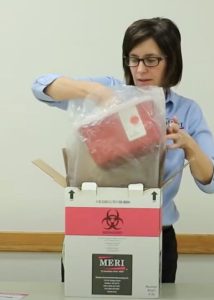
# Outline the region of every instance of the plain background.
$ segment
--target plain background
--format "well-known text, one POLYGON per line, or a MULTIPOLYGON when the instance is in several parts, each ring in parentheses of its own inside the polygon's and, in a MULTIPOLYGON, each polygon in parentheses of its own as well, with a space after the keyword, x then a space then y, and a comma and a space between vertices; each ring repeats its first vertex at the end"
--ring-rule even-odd
MULTIPOLYGON (((171 18, 178 26, 182 35, 182 44, 184 64, 184 69, 182 83, 174 89, 179 93, 196 100, 202 108, 212 132, 214 129, 214 120, 213 116, 214 104, 213 79, 214 55, 214 39, 213 35, 214 21, 213 15, 214 5, 212 0, 112 0, 0 0, 0 17, 1 21, 0 32, 1 45, 0 56, 1 105, 0 114, 1 125, 0 130, 1 145, 0 156, 0 199, 1 203, 0 218, 0 231, 63 231, 64 209, 64 190, 32 164, 32 159, 41 158, 64 174, 64 169, 61 151, 69 134, 70 123, 66 113, 48 106, 35 100, 31 91, 32 82, 39 75, 51 72, 64 74, 70 76, 111 75, 123 79, 121 59, 121 47, 124 31, 134 21, 141 18, 147 18, 159 16, 171 18)), ((176 226, 177 233, 213 233, 214 223, 213 219, 214 203, 214 196, 205 194, 198 190, 186 169, 181 189, 176 198, 176 202, 182 216, 176 226)))

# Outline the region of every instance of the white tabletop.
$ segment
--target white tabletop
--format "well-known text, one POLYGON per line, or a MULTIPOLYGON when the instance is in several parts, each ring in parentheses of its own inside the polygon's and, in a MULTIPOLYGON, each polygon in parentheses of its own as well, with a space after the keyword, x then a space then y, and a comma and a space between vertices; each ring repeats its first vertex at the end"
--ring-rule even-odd
MULTIPOLYGON (((25 293, 30 294, 23 299, 24 300, 59 300, 63 299, 82 300, 91 299, 93 298, 76 298, 64 297, 64 286, 62 283, 34 282, 23 282, 0 282, 0 292, 11 293, 25 293)), ((161 299, 174 299, 187 300, 191 299, 198 300, 214 299, 214 284, 208 284, 163 284, 161 288, 161 299)), ((115 298, 107 298, 97 297, 93 299, 98 299, 100 300, 104 299, 115 300, 115 298)), ((116 297, 116 299, 127 299, 126 297, 122 298, 116 297)))

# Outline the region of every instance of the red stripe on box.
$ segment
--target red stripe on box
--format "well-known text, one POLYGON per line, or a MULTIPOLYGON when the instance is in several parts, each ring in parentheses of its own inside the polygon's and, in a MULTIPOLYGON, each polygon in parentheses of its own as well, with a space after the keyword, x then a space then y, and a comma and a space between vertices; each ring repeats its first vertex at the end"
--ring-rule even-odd
POLYGON ((114 236, 159 236, 161 231, 160 219, 160 215, 161 210, 157 208, 113 208, 81 207, 65 207, 65 235, 78 235, 101 236, 105 235, 114 236))

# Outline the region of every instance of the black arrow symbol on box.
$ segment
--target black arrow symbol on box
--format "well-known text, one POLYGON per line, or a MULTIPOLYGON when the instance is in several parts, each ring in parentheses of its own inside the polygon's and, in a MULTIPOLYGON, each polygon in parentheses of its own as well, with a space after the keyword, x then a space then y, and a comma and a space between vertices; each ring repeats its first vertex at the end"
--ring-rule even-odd
POLYGON ((153 198, 151 199, 156 200, 157 192, 153 191, 155 192, 152 192, 152 194, 153 198))
POLYGON ((70 199, 73 199, 73 196, 75 192, 72 190, 69 191, 70 197, 70 199))

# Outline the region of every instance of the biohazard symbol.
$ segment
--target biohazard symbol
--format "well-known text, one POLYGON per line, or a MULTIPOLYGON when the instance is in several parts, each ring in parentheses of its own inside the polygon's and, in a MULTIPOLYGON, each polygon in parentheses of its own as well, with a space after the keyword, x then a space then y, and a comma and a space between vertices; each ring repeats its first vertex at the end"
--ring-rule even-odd
POLYGON ((108 210, 105 218, 103 218, 102 223, 105 223, 108 227, 104 228, 107 229, 113 229, 118 230, 122 228, 118 228, 119 224, 124 222, 122 218, 120 218, 119 213, 117 210, 108 210))

